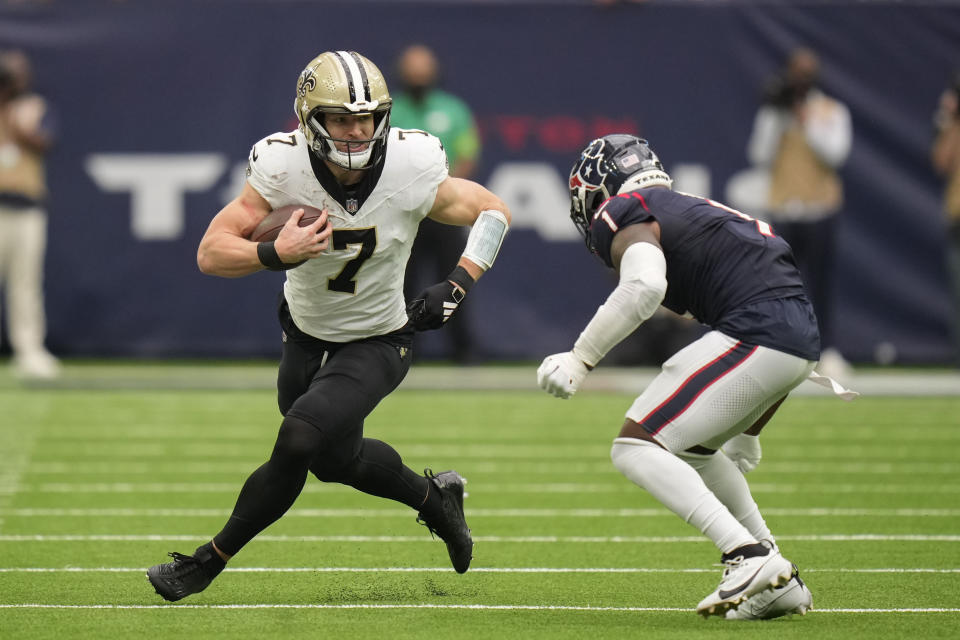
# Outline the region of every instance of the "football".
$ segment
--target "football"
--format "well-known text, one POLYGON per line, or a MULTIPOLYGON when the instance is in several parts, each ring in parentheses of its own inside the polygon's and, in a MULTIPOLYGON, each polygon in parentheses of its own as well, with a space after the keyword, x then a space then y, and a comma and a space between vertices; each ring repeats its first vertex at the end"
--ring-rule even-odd
POLYGON ((280 207, 270 212, 257 226, 250 235, 249 239, 256 242, 271 241, 276 239, 281 229, 295 211, 302 208, 304 213, 299 223, 299 227, 304 227, 314 222, 323 212, 319 209, 308 205, 292 204, 280 207))

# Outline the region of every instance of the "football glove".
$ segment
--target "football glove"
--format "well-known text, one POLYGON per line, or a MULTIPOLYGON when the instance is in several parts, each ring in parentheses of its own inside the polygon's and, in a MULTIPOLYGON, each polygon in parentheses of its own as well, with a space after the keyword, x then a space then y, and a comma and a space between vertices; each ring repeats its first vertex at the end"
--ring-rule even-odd
POLYGON ((753 436, 742 433, 735 436, 722 445, 721 450, 724 454, 734 462, 741 472, 745 474, 755 469, 758 465, 762 456, 762 451, 758 436, 753 436))
POLYGON ((406 310, 410 324, 418 331, 437 329, 450 319, 475 281, 463 267, 457 266, 444 281, 429 287, 408 303, 406 310))
POLYGON ((537 370, 538 385, 545 391, 557 397, 566 399, 575 394, 589 371, 588 366, 571 352, 567 352, 547 356, 537 370))

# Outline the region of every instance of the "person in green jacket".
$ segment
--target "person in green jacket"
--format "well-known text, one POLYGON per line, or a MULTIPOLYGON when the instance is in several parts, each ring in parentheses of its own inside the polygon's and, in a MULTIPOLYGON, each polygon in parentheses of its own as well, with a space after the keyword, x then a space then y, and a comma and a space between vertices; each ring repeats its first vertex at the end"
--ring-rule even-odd
MULTIPOLYGON (((448 157, 450 177, 471 178, 475 171, 480 152, 480 138, 471 110, 463 100, 439 88, 439 64, 433 51, 425 45, 415 44, 403 50, 398 60, 397 73, 401 89, 394 97, 391 119, 391 127, 422 130, 439 137, 448 157)), ((461 228, 424 219, 416 238, 406 272, 405 293, 408 300, 423 288, 424 283, 433 282, 444 275, 452 257, 455 262, 463 248, 465 237, 461 228)), ((477 360, 471 333, 468 309, 461 308, 456 316, 448 323, 447 338, 452 344, 446 355, 463 365, 477 360)))

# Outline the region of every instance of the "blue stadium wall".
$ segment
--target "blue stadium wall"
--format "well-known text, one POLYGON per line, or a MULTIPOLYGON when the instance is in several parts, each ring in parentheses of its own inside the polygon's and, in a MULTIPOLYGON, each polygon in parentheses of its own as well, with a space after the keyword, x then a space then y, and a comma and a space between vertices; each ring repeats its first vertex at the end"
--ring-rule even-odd
MULTIPOLYGON (((196 270, 195 248, 210 219, 236 191, 251 143, 270 133, 293 128, 293 85, 304 64, 321 50, 354 48, 371 58, 393 79, 395 54, 408 42, 424 42, 439 51, 446 87, 473 105, 485 144, 478 179, 507 199, 516 221, 494 270, 474 289, 467 306, 482 358, 534 359, 567 347, 613 285, 612 275, 584 250, 567 219, 565 176, 579 149, 595 135, 623 129, 647 136, 683 190, 734 201, 749 169, 745 149, 762 83, 794 45, 810 45, 823 55, 823 87, 850 105, 854 128, 854 148, 843 173, 847 193, 835 276, 838 340, 852 361, 872 361, 879 350, 903 363, 943 363, 951 360, 949 303, 939 181, 930 168, 931 117, 940 93, 960 64, 960 9, 943 3, 861 2, 623 2, 607 8, 588 2, 349 2, 172 0, 128 2, 75 0, 45 3, 4 3, 0 9, 0 44, 24 48, 34 59, 38 88, 56 105, 62 122, 59 143, 48 160, 52 188, 47 272, 48 345, 65 356, 275 356, 280 346, 274 308, 283 275, 262 272, 236 281, 205 276, 196 270)), ((443 352, 439 336, 421 338, 424 355, 443 352)))

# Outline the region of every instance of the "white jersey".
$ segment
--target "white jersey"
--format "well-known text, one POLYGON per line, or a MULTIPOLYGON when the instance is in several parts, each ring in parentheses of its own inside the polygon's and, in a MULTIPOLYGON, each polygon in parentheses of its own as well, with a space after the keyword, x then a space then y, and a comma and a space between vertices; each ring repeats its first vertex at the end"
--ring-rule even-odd
POLYGON ((294 322, 305 333, 326 341, 347 342, 387 333, 403 327, 407 321, 403 288, 405 269, 419 224, 433 206, 439 184, 447 177, 446 155, 438 139, 423 132, 392 128, 389 134, 383 170, 373 190, 356 213, 350 214, 321 186, 312 169, 306 139, 300 131, 276 133, 256 143, 250 153, 247 182, 275 208, 291 204, 304 204, 327 210, 333 229, 331 248, 323 255, 287 272, 284 293, 294 322))

